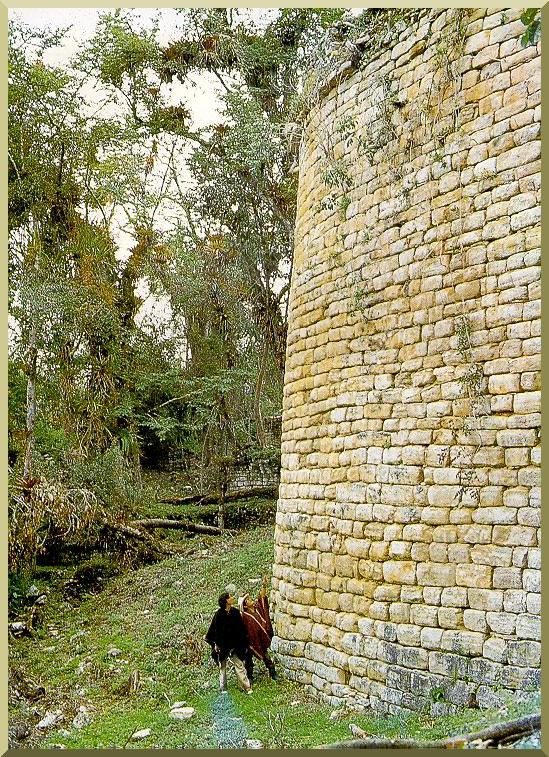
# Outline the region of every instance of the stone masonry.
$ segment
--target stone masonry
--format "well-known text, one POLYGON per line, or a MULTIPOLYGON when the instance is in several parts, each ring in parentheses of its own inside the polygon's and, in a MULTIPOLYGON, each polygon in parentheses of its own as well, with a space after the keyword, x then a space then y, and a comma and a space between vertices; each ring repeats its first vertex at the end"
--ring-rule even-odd
POLYGON ((523 690, 540 685, 540 45, 520 43, 524 30, 518 10, 425 9, 377 50, 340 69, 307 116, 302 145, 282 431, 282 471, 275 540, 273 600, 276 635, 273 645, 284 672, 326 701, 392 713, 404 710, 440 712, 460 706, 493 705, 501 689, 523 690))

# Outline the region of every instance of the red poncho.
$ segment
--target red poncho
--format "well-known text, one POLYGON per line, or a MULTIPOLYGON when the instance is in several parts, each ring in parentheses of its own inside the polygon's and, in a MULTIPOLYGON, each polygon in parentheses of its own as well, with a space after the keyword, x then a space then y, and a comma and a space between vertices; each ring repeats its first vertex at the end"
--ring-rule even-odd
POLYGON ((249 643, 249 648, 256 658, 263 660, 271 643, 273 635, 273 630, 269 614, 268 597, 260 595, 252 608, 246 608, 243 603, 241 606, 241 613, 244 624, 248 633, 249 643))

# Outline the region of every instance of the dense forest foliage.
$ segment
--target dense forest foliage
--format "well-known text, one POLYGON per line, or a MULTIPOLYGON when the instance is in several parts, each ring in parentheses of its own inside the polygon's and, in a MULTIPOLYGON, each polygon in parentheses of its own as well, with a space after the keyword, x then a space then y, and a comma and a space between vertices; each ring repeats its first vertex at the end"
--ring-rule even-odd
POLYGON ((140 25, 137 12, 122 10, 102 14, 94 35, 67 64, 45 62, 63 39, 63 31, 41 33, 15 20, 9 30, 9 276, 11 320, 9 358, 10 569, 13 573, 32 564, 40 550, 68 539, 94 542, 106 522, 124 522, 141 493, 141 466, 160 467, 175 457, 200 491, 223 490, 230 466, 259 459, 277 465, 288 295, 291 268, 300 128, 298 120, 320 60, 331 66, 350 27, 358 22, 340 9, 292 9, 252 14, 229 9, 180 10, 180 31, 168 45, 158 43, 159 18, 152 28, 140 25), (192 112, 193 82, 197 74, 219 86, 218 113, 206 126, 196 127, 192 112))

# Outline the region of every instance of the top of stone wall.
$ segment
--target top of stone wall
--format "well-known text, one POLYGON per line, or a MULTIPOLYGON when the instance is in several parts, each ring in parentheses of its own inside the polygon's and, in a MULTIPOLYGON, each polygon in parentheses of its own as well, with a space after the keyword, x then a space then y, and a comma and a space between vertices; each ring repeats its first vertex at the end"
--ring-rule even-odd
MULTIPOLYGON (((433 30, 438 18, 455 9, 449 8, 410 8, 403 11, 405 15, 403 19, 387 29, 386 33, 375 39, 371 33, 364 34, 348 44, 348 55, 328 76, 325 82, 321 84, 302 113, 300 120, 304 123, 308 118, 315 107, 335 88, 344 80, 376 57, 390 50, 393 61, 402 58, 399 63, 405 63, 414 56, 422 53, 426 45, 424 39, 416 40, 413 44, 409 44, 409 38, 416 35, 422 21, 428 22, 425 29, 425 38, 433 30)), ((475 10, 471 9, 471 21, 486 14, 486 9, 475 10)))

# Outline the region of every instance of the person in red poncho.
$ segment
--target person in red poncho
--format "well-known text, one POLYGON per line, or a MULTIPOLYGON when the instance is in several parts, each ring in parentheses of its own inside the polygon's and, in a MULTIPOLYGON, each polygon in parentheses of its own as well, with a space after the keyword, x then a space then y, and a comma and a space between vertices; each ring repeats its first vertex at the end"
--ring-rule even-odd
POLYGON ((267 576, 264 580, 257 601, 253 601, 248 593, 240 598, 238 603, 241 614, 248 636, 248 653, 245 659, 246 672, 251 683, 253 674, 253 658, 256 657, 264 662, 272 679, 276 680, 276 670, 268 651, 273 635, 273 630, 269 614, 269 605, 266 593, 267 576))

